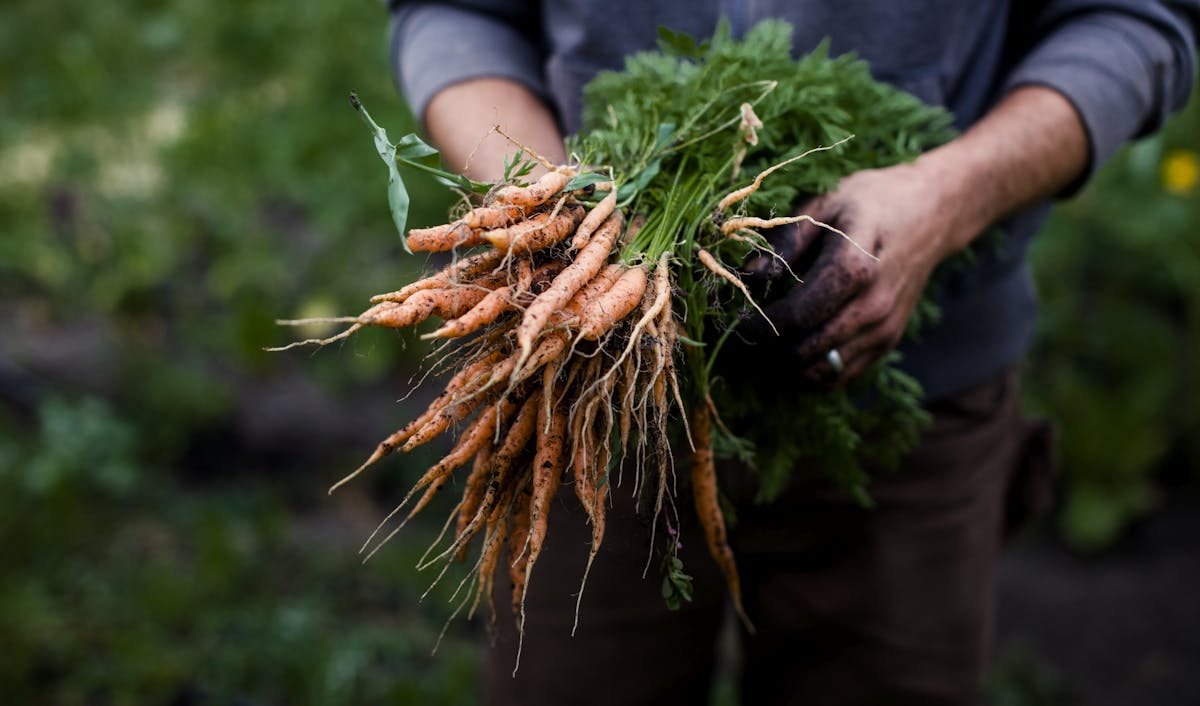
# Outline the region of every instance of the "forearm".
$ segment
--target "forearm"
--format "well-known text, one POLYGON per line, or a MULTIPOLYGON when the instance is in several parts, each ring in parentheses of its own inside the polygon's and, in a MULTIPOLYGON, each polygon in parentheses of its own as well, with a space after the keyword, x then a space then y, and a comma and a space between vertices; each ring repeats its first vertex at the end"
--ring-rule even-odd
POLYGON ((983 118, 959 138, 922 156, 914 165, 938 191, 939 218, 944 218, 941 242, 935 244, 940 260, 964 248, 971 240, 998 220, 1022 207, 1060 192, 1082 174, 1089 161, 1087 132, 1072 104, 1057 91, 1039 86, 1027 86, 1012 91, 983 118))
POLYGON ((423 117, 429 133, 450 168, 477 180, 496 181, 502 176, 505 157, 516 153, 520 148, 493 128, 498 125, 504 133, 555 164, 564 163, 565 157, 562 137, 550 109, 529 90, 517 82, 501 78, 478 78, 451 85, 435 94, 430 101, 423 117))

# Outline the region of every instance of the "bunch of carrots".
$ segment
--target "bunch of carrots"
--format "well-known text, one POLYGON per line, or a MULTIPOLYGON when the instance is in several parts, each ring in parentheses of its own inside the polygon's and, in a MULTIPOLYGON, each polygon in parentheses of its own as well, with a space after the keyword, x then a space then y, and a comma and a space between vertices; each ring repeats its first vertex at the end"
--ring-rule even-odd
MULTIPOLYGON (((639 218, 627 219, 617 205, 617 188, 605 181, 572 192, 565 189, 577 174, 569 167, 553 166, 532 184, 497 186, 484 204, 443 225, 409 231, 406 241, 412 251, 440 252, 482 246, 480 250, 398 290, 372 297, 373 306, 357 316, 339 320, 352 325, 333 337, 293 343, 328 345, 366 326, 408 328, 436 316, 445 323, 421 338, 461 340, 446 362, 455 369, 442 392, 421 415, 382 441, 364 464, 333 486, 331 492, 397 449, 409 451, 452 429, 461 429, 449 453, 425 472, 380 527, 408 508, 406 517, 375 549, 424 509, 460 468, 466 467, 462 498, 453 512, 453 539, 422 565, 463 559, 473 538, 483 537, 473 571, 472 613, 481 601, 491 602, 494 577, 507 542, 514 614, 522 617, 528 584, 546 538, 551 502, 565 478, 589 516, 593 532, 588 569, 603 543, 612 471, 633 451, 633 494, 653 498, 654 526, 670 498, 668 420, 673 408, 687 417, 694 505, 711 553, 724 573, 738 613, 743 616, 738 576, 719 503, 712 441, 711 400, 686 406, 675 365, 679 324, 675 308, 671 253, 664 253, 654 262, 622 263, 619 254, 639 230, 639 218)), ((712 273, 743 288, 739 279, 703 248, 697 257, 712 273)), ((723 222, 730 238, 755 226, 776 225, 763 219, 731 218, 723 222)), ((757 189, 762 177, 722 199, 720 209, 727 209, 757 189)), ((312 320, 282 321, 302 325, 312 320)))
MULTIPOLYGON (((853 459, 856 407, 843 399, 787 398, 788 412, 731 431, 716 412, 714 367, 720 348, 750 308, 763 313, 731 266, 755 252, 772 254, 761 230, 805 220, 849 241, 849 236, 804 215, 777 217, 803 194, 829 189, 841 175, 914 157, 948 136, 949 116, 872 80, 864 64, 850 58, 828 59, 823 49, 798 61, 790 56, 790 27, 780 22, 761 23, 740 40, 721 27, 710 43, 663 31, 663 50, 630 58, 624 72, 604 72, 585 91, 584 131, 568 145, 574 166, 549 164, 523 147, 499 184, 479 183, 439 170, 435 151, 412 134, 393 144, 352 96, 389 170, 388 204, 409 251, 454 252, 444 269, 373 300, 339 335, 290 345, 335 343, 368 325, 401 329, 435 317, 443 322, 426 339, 444 340, 435 369, 447 376, 446 386, 422 414, 379 443, 368 459, 332 491, 395 450, 409 451, 448 431, 454 438, 450 453, 426 470, 363 547, 373 555, 449 483, 463 489, 442 533, 420 561, 421 569, 441 564, 438 581, 478 538, 478 552, 452 601, 492 607, 495 574, 507 570, 513 585, 511 602, 523 635, 525 595, 546 540, 552 500, 565 484, 582 505, 592 526, 584 584, 605 536, 608 505, 627 472, 639 507, 653 507, 650 550, 677 568, 678 541, 667 531, 656 548, 658 526, 679 527, 673 478, 675 451, 690 455, 691 497, 710 552, 726 579, 734 607, 748 628, 715 476, 714 437, 748 459, 761 438, 775 448, 796 448, 796 440, 823 424, 839 433, 812 435, 818 458, 853 459), (408 200, 398 163, 430 174, 465 195, 470 204, 446 225, 406 229, 408 200), (749 431, 775 430, 791 447, 749 431), (764 180, 778 170, 792 166, 788 179, 764 180), (803 430, 786 427, 794 419, 807 425, 803 430), (853 126, 866 135, 850 142, 853 126)), ((895 383, 879 387, 882 397, 911 389, 895 383)), ((795 459, 774 453, 786 469, 795 459)))

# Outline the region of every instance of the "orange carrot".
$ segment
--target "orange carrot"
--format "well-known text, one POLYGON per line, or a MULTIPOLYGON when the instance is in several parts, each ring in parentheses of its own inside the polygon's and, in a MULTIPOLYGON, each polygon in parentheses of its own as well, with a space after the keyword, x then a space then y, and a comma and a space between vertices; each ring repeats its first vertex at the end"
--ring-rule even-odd
POLYGON ((525 212, 521 207, 513 205, 507 206, 486 206, 473 209, 462 216, 458 221, 471 229, 484 230, 507 226, 524 218, 525 212))
POLYGON ((517 339, 520 350, 517 367, 521 368, 532 351, 534 341, 549 320, 552 313, 563 306, 566 302, 600 271, 610 254, 613 245, 621 230, 621 217, 618 211, 609 217, 571 264, 562 271, 547 290, 538 296, 527 308, 517 331, 517 339))
POLYGON ((761 186, 763 180, 773 172, 787 165, 804 158, 812 153, 833 149, 851 139, 853 134, 831 145, 817 147, 776 164, 764 170, 757 175, 751 184, 731 192, 720 200, 716 210, 722 212, 735 203, 744 199, 756 192, 761 186))
POLYGON ((481 525, 496 508, 505 487, 511 488, 512 484, 508 482, 513 467, 524 452, 527 444, 534 434, 540 399, 540 391, 534 391, 522 404, 501 445, 493 457, 492 467, 487 479, 483 496, 474 515, 460 531, 453 544, 445 553, 455 553, 472 538, 481 525))
POLYGON ((740 580, 732 550, 729 546, 723 514, 719 502, 712 437, 710 412, 706 405, 701 404, 692 409, 692 428, 696 445, 692 455, 691 475, 696 513, 705 533, 709 550, 725 577, 736 612, 749 631, 753 634, 754 630, 743 608, 740 580))
POLYGON ((768 323, 778 336, 778 331, 762 309, 755 301, 747 286, 734 274, 718 262, 714 256, 705 249, 699 248, 697 254, 698 258, 710 271, 729 282, 739 289, 748 301, 768 323))
POLYGON ((485 355, 456 374, 447 384, 442 393, 438 395, 421 415, 379 443, 371 456, 354 471, 329 488, 329 494, 351 480, 380 459, 391 453, 434 418, 441 411, 455 400, 461 390, 477 385, 482 382, 482 376, 504 355, 499 351, 494 351, 485 355))
POLYGON ((624 265, 614 263, 605 267, 583 287, 571 297, 567 304, 563 307, 563 311, 576 318, 598 298, 609 291, 627 269, 624 265))
POLYGON ((469 394, 462 399, 446 406, 409 438, 402 447, 402 451, 408 452, 438 436, 453 424, 466 418, 485 401, 485 396, 480 394, 469 394))
POLYGON ((539 409, 537 448, 533 466, 533 495, 530 506, 531 529, 529 547, 529 565, 530 571, 542 550, 547 531, 550 503, 559 486, 565 465, 564 446, 566 438, 567 415, 565 409, 558 407, 548 410, 544 403, 539 409))
POLYGON ((615 187, 610 193, 588 212, 576 230, 570 246, 571 251, 578 251, 584 246, 595 231, 608 217, 616 207, 617 199, 617 193, 615 187))
POLYGON ((446 322, 443 326, 421 337, 424 338, 455 338, 468 335, 493 322, 503 313, 516 307, 513 297, 512 286, 503 286, 489 292, 472 308, 458 317, 446 322))
POLYGON ((625 271, 609 290, 591 302, 580 314, 580 336, 587 340, 595 340, 608 331, 619 321, 632 312, 640 303, 647 286, 647 277, 644 267, 634 266, 625 271))
POLYGON ((459 260, 435 274, 412 283, 394 292, 373 296, 370 301, 374 303, 384 301, 403 302, 417 292, 425 290, 442 288, 451 284, 470 280, 495 268, 503 260, 504 254, 494 250, 489 250, 459 260))
POLYGON ((526 548, 531 536, 530 514, 531 494, 530 487, 526 484, 515 496, 512 515, 512 526, 509 533, 509 571, 512 584, 512 604, 514 615, 519 616, 526 586, 527 570, 531 557, 526 548))
POLYGON ((474 230, 459 222, 427 228, 410 230, 406 239, 406 243, 411 251, 418 252, 441 252, 460 247, 472 247, 483 244, 484 240, 480 231, 474 230))
MULTIPOLYGON (((493 437, 499 420, 511 413, 515 404, 508 401, 501 401, 485 407, 458 440, 453 449, 442 459, 426 471, 407 493, 399 505, 404 506, 415 493, 428 485, 443 482, 450 477, 454 470, 462 466, 482 449, 487 441, 493 437)), ((420 501, 410 513, 409 518, 415 515, 425 506, 420 501)))
POLYGON ((361 315, 358 320, 360 324, 396 328, 403 328, 413 326, 435 315, 444 319, 450 319, 464 314, 483 299, 488 292, 485 282, 478 286, 457 286, 447 289, 431 289, 418 291, 401 304, 384 302, 367 311, 375 313, 361 315), (380 310, 386 303, 392 306, 380 310))
POLYGON ((564 332, 558 331, 546 336, 527 360, 525 365, 511 376, 509 384, 514 385, 526 380, 545 365, 555 360, 568 348, 568 337, 564 332))
MULTIPOLYGON (((486 488, 488 478, 492 470, 492 463, 496 449, 494 439, 489 437, 478 452, 474 460, 472 470, 466 479, 463 495, 463 501, 460 505, 457 514, 457 520, 455 537, 461 537, 480 507, 486 488)), ((464 560, 467 546, 464 542, 459 548, 456 557, 459 561, 464 560)))
POLYGON ((501 205, 514 205, 528 209, 544 203, 564 188, 574 175, 569 170, 556 169, 546 173, 535 183, 527 187, 507 186, 501 188, 494 193, 494 200, 501 205))
POLYGON ((582 207, 577 204, 568 204, 555 215, 551 213, 543 213, 509 227, 485 232, 481 237, 496 248, 506 252, 514 249, 528 253, 539 251, 551 246, 565 238, 579 222, 583 214, 582 207))
POLYGON ((511 484, 499 493, 498 501, 489 511, 485 521, 484 544, 478 569, 479 580, 474 601, 469 612, 472 617, 481 598, 486 598, 492 620, 496 617, 493 596, 494 578, 502 549, 509 530, 506 514, 510 509, 515 496, 516 486, 511 484))

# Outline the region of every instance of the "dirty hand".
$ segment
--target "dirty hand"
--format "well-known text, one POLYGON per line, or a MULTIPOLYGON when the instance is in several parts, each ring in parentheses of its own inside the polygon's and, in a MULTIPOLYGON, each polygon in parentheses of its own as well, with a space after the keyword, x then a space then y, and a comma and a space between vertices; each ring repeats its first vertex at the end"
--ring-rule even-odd
MULTIPOLYGON (((837 387, 856 377, 898 344, 933 268, 954 250, 947 211, 956 205, 937 195, 946 191, 915 163, 859 172, 844 179, 836 190, 811 201, 800 211, 845 233, 852 241, 808 221, 777 229, 768 236, 779 257, 759 255, 746 266, 751 277, 773 281, 775 286, 795 283, 781 259, 803 280, 764 310, 781 337, 778 342, 789 349, 807 379, 837 387), (838 349, 845 368, 838 373, 826 358, 831 349, 838 349)), ((774 336, 762 317, 747 323, 747 337, 768 343, 774 336)))

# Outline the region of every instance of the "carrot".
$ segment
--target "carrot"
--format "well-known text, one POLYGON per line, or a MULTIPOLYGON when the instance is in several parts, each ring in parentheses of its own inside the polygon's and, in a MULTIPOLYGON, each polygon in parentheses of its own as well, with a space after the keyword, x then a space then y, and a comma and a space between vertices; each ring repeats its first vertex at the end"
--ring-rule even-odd
POLYGON ((603 269, 576 293, 571 298, 563 308, 563 311, 577 317, 594 301, 612 288, 615 283, 628 268, 623 265, 615 263, 607 266, 603 269))
MULTIPOLYGON (((559 486, 565 465, 564 446, 566 438, 567 415, 565 409, 557 407, 549 411, 544 403, 539 409, 537 446, 533 467, 533 494, 530 504, 531 530, 529 540, 529 570, 533 566, 541 552, 547 532, 550 503, 559 486)), ((551 368, 546 368, 547 373, 551 373, 551 368)))
POLYGON ((531 257, 518 257, 516 261, 517 270, 515 291, 524 291, 528 290, 532 283, 533 271, 533 265, 531 257))
POLYGON ((590 456, 587 444, 589 440, 589 431, 585 426, 584 414, 576 413, 571 420, 571 433, 570 437, 573 443, 573 449, 571 469, 575 492, 577 497, 591 521, 594 512, 593 501, 595 495, 593 479, 589 466, 589 460, 590 456))
POLYGON ((627 446, 632 426, 634 394, 636 390, 637 368, 633 357, 628 357, 623 364, 622 377, 619 397, 620 401, 620 410, 619 433, 621 456, 624 459, 627 446))
POLYGON ((505 311, 516 308, 512 286, 503 286, 491 291, 472 308, 458 317, 448 321, 441 327, 432 332, 423 335, 422 339, 441 338, 454 338, 468 335, 493 322, 505 311))
MULTIPOLYGON (((492 463, 496 449, 494 439, 490 436, 478 452, 474 460, 472 470, 468 476, 464 486, 463 500, 458 509, 455 538, 461 537, 480 507, 486 487, 486 482, 492 470, 492 463)), ((455 559, 464 560, 467 547, 465 543, 460 546, 455 559)))
POLYGON ((387 301, 402 303, 418 291, 442 288, 452 283, 469 280, 495 268, 503 260, 504 254, 494 250, 487 251, 461 259, 435 274, 412 283, 396 291, 371 297, 373 303, 387 301))
POLYGON ((725 577, 736 612, 748 630, 753 633, 754 629, 743 608, 740 580, 732 550, 729 545, 724 519, 719 501, 712 441, 711 420, 709 409, 704 405, 697 405, 692 412, 692 429, 695 436, 696 447, 692 454, 691 476, 696 513, 705 534, 710 553, 725 577))
POLYGON ((424 425, 407 440, 401 448, 402 451, 408 452, 438 436, 453 424, 463 420, 468 416, 484 402, 485 396, 480 394, 468 394, 460 400, 446 406, 437 413, 424 425))
POLYGON ((527 360, 525 366, 518 371, 514 372, 509 381, 509 385, 515 385, 526 380, 535 373, 543 366, 558 358, 568 346, 568 337, 564 332, 558 331, 546 336, 527 360))
POLYGON ((527 550, 527 545, 531 537, 530 511, 531 499, 531 491, 527 484, 515 495, 512 518, 512 525, 509 535, 509 571, 512 584, 512 606, 514 615, 520 616, 525 591, 528 565, 531 557, 527 550))
POLYGON ((617 192, 614 187, 607 196, 588 212, 576 230, 570 246, 571 251, 579 251, 587 242, 593 233, 608 217, 616 207, 617 199, 617 192))
POLYGON ((647 277, 644 267, 634 266, 625 271, 611 289, 591 302, 580 314, 580 336, 587 340, 595 340, 632 312, 639 304, 646 289, 647 277))
POLYGON ((482 550, 478 570, 480 580, 476 590, 476 594, 468 615, 473 616, 481 598, 486 598, 490 613, 494 621, 495 611, 493 596, 494 577, 499 561, 500 554, 508 534, 509 524, 503 516, 510 509, 515 497, 516 485, 510 485, 501 492, 498 500, 489 511, 485 521, 484 545, 482 550))
POLYGON ((530 253, 545 249, 557 243, 571 233, 582 217, 583 213, 582 207, 577 204, 569 204, 556 213, 543 213, 509 227, 485 232, 481 237, 496 248, 506 252, 516 249, 522 252, 530 253))
POLYGON ((755 301, 746 285, 735 275, 719 263, 711 253, 701 247, 696 254, 698 258, 710 271, 729 282, 741 291, 748 301, 768 323, 777 336, 778 331, 762 309, 755 301))
POLYGON ((571 172, 562 168, 552 170, 543 175, 537 182, 527 187, 507 186, 498 189, 493 196, 497 204, 504 205, 514 205, 528 209, 544 203, 566 186, 573 176, 571 172))
POLYGON ((511 471, 535 431, 540 392, 536 390, 523 402, 500 447, 495 453, 483 496, 474 515, 462 529, 451 546, 441 556, 455 553, 471 539, 485 520, 495 509, 503 494, 503 489, 512 485, 508 482, 511 471))
MULTIPOLYGON (((728 219, 721 226, 721 231, 723 235, 732 237, 736 232, 752 228, 771 228, 799 222, 807 222, 840 236, 872 259, 878 260, 877 256, 869 252, 847 234, 835 227, 804 214, 791 217, 779 217, 768 219, 753 217, 741 217, 728 219)), ((762 236, 754 231, 746 231, 760 237, 762 236)))
POLYGON ((434 315, 447 319, 454 318, 463 314, 482 300, 489 291, 482 286, 457 286, 449 289, 431 289, 418 291, 401 304, 383 303, 372 308, 373 314, 360 316, 359 323, 392 328, 403 328, 413 326, 434 315), (393 305, 375 312, 386 304, 393 305))
POLYGON ((460 222, 457 222, 428 228, 410 230, 406 239, 406 243, 411 251, 440 252, 450 250, 459 247, 472 247, 480 245, 484 242, 481 232, 470 228, 460 222))
MULTIPOLYGON (((645 328, 659 313, 670 296, 669 277, 669 263, 671 255, 668 251, 660 255, 656 271, 655 285, 656 293, 648 308, 633 326, 628 336, 625 347, 612 366, 596 384, 609 381, 618 370, 618 366, 632 353, 636 345, 640 342, 642 333, 645 328)), ((641 298, 634 299, 634 307, 641 298)))
POLYGON ((453 377, 447 384, 442 393, 438 395, 421 415, 379 443, 371 456, 355 470, 329 488, 330 494, 357 476, 365 469, 393 451, 434 418, 438 413, 455 400, 457 393, 464 388, 472 385, 493 365, 504 355, 499 351, 492 351, 466 367, 453 377))
POLYGON ((517 339, 520 350, 517 366, 519 370, 532 352, 534 340, 544 327, 554 311, 561 308, 571 297, 598 273, 611 253, 612 246, 621 230, 621 217, 618 211, 609 217, 571 264, 562 271, 546 291, 539 295, 527 308, 517 331, 517 339))
POLYGON ((762 182, 768 175, 781 168, 817 152, 833 149, 853 138, 852 134, 830 145, 817 147, 776 164, 764 170, 757 175, 751 184, 731 192, 720 200, 716 210, 721 213, 735 203, 748 197, 757 191, 761 186, 762 182))
POLYGON ((502 251, 508 251, 513 241, 518 237, 528 232, 543 228, 550 222, 551 216, 550 212, 541 212, 533 215, 522 221, 500 228, 485 231, 482 236, 485 241, 502 251))
POLYGON ((469 211, 460 218, 458 222, 463 224, 469 228, 477 230, 485 230, 507 226, 524 218, 526 212, 520 206, 510 205, 494 205, 481 207, 469 211))
POLYGON ((581 431, 586 441, 580 447, 586 450, 589 446, 595 450, 596 461, 589 473, 586 469, 582 475, 583 480, 580 484, 580 474, 576 474, 576 492, 588 513, 592 524, 592 540, 588 559, 577 595, 575 618, 572 635, 578 627, 578 618, 583 594, 590 571, 604 538, 606 527, 607 493, 609 488, 607 473, 611 455, 609 440, 611 429, 611 421, 606 425, 607 429, 598 431, 593 424, 594 409, 601 404, 606 406, 610 404, 611 385, 606 384, 602 391, 590 405, 581 424, 581 431))
MULTIPOLYGON (((415 493, 428 485, 443 482, 450 477, 454 470, 462 466, 482 449, 487 441, 492 438, 498 423, 512 412, 515 404, 505 399, 485 407, 462 435, 451 451, 442 459, 427 470, 408 492, 399 505, 404 506, 415 493)), ((423 497, 410 513, 409 518, 416 515, 429 500, 423 497)))

